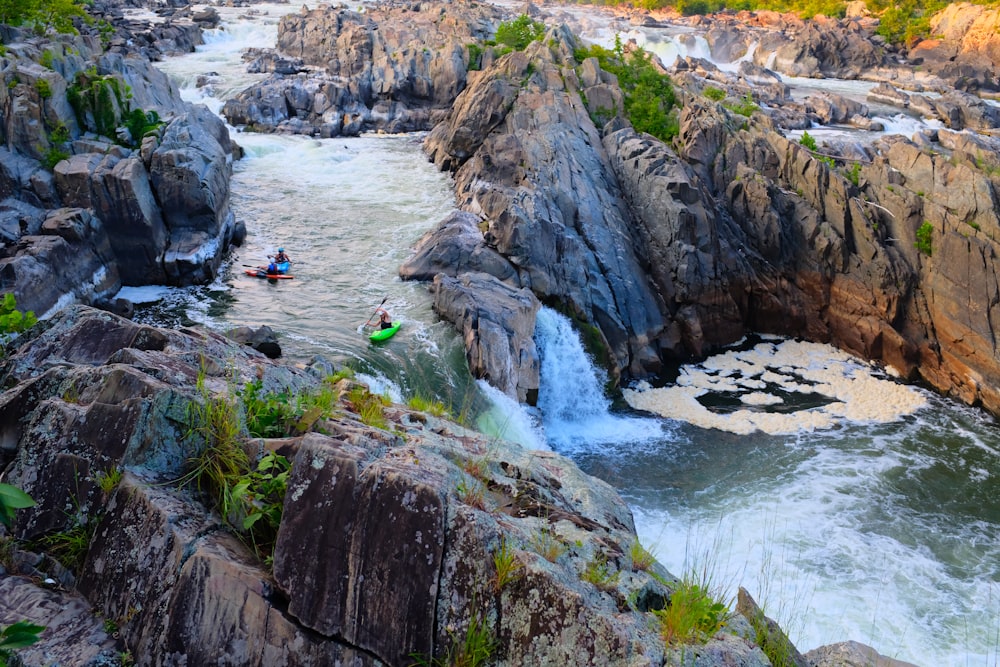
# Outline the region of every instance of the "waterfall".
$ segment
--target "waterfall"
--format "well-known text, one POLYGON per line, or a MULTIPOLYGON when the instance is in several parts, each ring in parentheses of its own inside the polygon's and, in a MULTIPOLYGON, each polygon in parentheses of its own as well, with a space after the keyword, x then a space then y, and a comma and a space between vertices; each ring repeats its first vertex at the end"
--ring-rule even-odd
POLYGON ((541 377, 538 402, 547 441, 552 448, 563 453, 570 449, 600 445, 632 444, 664 437, 663 421, 658 419, 617 416, 610 412, 611 402, 604 393, 605 373, 597 368, 586 352, 579 335, 568 318, 544 306, 536 317, 535 340, 541 361, 541 377))

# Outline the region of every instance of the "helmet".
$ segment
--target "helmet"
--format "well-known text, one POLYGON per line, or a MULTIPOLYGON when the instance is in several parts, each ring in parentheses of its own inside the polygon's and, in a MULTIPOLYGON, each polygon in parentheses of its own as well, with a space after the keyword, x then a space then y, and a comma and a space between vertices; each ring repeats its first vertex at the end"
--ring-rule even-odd
POLYGON ((278 252, 284 252, 284 248, 283 247, 279 247, 278 250, 278 252))

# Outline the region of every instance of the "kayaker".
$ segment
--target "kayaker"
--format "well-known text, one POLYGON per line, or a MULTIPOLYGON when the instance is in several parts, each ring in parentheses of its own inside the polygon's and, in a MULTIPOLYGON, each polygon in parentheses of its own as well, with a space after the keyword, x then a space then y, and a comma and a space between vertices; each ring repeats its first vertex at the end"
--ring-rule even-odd
POLYGON ((290 258, 285 252, 283 247, 279 247, 277 254, 273 258, 275 262, 279 264, 281 263, 290 262, 290 258))
POLYGON ((392 328, 393 324, 390 316, 386 310, 380 308, 376 311, 380 313, 379 325, 382 330, 392 328))
POLYGON ((278 268, 273 258, 269 263, 267 267, 267 271, 266 271, 268 275, 274 275, 278 274, 278 268))

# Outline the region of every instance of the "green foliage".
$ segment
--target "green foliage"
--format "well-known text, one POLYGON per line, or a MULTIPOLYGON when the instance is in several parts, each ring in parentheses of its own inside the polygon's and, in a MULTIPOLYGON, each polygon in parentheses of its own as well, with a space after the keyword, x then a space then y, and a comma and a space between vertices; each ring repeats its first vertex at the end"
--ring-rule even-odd
POLYGON ((386 402, 383 397, 373 394, 364 386, 356 386, 348 394, 348 399, 358 414, 362 422, 370 426, 383 429, 388 426, 384 416, 384 407, 386 402))
POLYGON ((243 516, 239 526, 248 536, 256 554, 265 561, 269 559, 273 553, 282 516, 284 502, 290 470, 290 464, 286 457, 272 452, 262 457, 256 469, 243 476, 233 489, 233 498, 238 515, 243 516))
POLYGON ((480 481, 476 480, 469 481, 463 480, 456 485, 456 493, 460 500, 466 504, 477 509, 483 510, 486 506, 485 487, 480 481))
POLYGON ((425 412, 437 417, 449 417, 449 409, 440 401, 436 401, 425 398, 419 395, 415 395, 408 400, 408 405, 411 409, 416 410, 421 412, 425 412))
POLYGON ((594 585, 601 590, 609 590, 617 584, 618 578, 620 573, 612 570, 606 555, 598 553, 588 562, 581 579, 594 585))
POLYGON ((44 536, 38 541, 44 550, 68 569, 79 575, 82 570, 96 527, 96 522, 77 518, 73 526, 66 530, 44 536))
POLYGON ((809 134, 808 131, 804 131, 802 136, 799 141, 800 145, 804 146, 806 148, 811 151, 817 151, 817 143, 814 137, 809 134))
POLYGON ((278 393, 262 394, 263 383, 259 380, 248 384, 238 393, 246 413, 247 428, 251 436, 269 438, 283 437, 299 434, 311 430, 317 421, 332 414, 336 403, 336 396, 329 380, 316 390, 294 394, 286 390, 278 393))
POLYGON ((720 88, 712 86, 707 86, 703 91, 704 96, 713 101, 719 102, 723 100, 727 95, 726 91, 720 88))
POLYGON ((134 145, 139 145, 144 137, 149 133, 159 128, 163 123, 155 110, 144 112, 140 109, 133 109, 126 116, 124 120, 124 125, 128 129, 134 145))
POLYGON ((70 139, 69 129, 64 125, 66 124, 59 123, 49 136, 51 142, 62 144, 68 142, 70 139))
POLYGON ((140 109, 131 109, 131 92, 121 80, 113 75, 102 76, 92 67, 86 71, 77 73, 75 81, 67 90, 67 98, 73 108, 79 124, 87 129, 109 138, 116 138, 118 125, 123 125, 129 129, 133 140, 133 147, 138 146, 144 134, 158 127, 162 124, 156 111, 145 112, 140 109))
POLYGON ((33 311, 28 311, 23 313, 16 308, 16 299, 12 292, 7 292, 0 301, 0 338, 5 334, 14 334, 23 332, 35 324, 37 319, 33 311))
POLYGON ((625 55, 621 40, 617 37, 614 50, 609 50, 596 45, 578 51, 574 54, 579 62, 589 57, 596 57, 602 69, 616 75, 624 95, 624 113, 637 132, 645 132, 663 141, 671 141, 679 132, 679 121, 675 110, 676 98, 669 76, 660 72, 653 63, 651 55, 639 48, 625 55))
POLYGON ((493 560, 495 571, 493 582, 494 592, 499 593, 509 584, 523 576, 523 566, 517 558, 516 554, 513 549, 509 547, 506 538, 502 537, 499 548, 493 553, 493 560))
POLYGON ((40 78, 35 81, 34 87, 42 99, 49 99, 52 95, 51 86, 47 79, 40 78))
POLYGON ((495 40, 497 44, 507 48, 506 50, 513 50, 520 51, 525 49, 531 42, 540 40, 544 37, 545 29, 544 23, 531 19, 528 15, 523 14, 511 21, 500 23, 496 30, 495 40))
POLYGON ((409 667, 485 667, 489 662, 498 645, 493 633, 478 615, 473 615, 464 635, 457 636, 449 632, 452 641, 445 654, 437 658, 428 658, 415 653, 408 656, 415 661, 409 667))
POLYGON ((0 22, 11 25, 33 28, 37 34, 43 34, 50 29, 63 33, 76 33, 75 19, 89 24, 92 20, 85 10, 86 2, 74 0, 0 0, 0 22))
POLYGON ((930 19, 933 14, 947 6, 947 2, 943 0, 905 0, 900 3, 895 3, 883 8, 879 3, 870 1, 869 5, 875 5, 874 9, 882 11, 879 17, 879 25, 875 32, 892 44, 911 43, 916 40, 930 36, 930 19))
POLYGON ((0 483, 0 522, 9 529, 11 527, 15 510, 31 507, 35 505, 35 501, 27 494, 18 488, 8 484, 0 483))
POLYGON ((661 635, 667 645, 703 642, 713 635, 723 626, 728 614, 725 605, 714 600, 702 586, 690 581, 681 581, 671 596, 669 604, 666 608, 652 611, 658 622, 661 635))
POLYGON ((742 97, 738 103, 725 104, 724 106, 735 113, 747 117, 751 117, 755 111, 759 109, 759 107, 754 101, 752 95, 748 92, 742 97))
POLYGON ((71 156, 67 151, 57 147, 52 147, 46 150, 41 160, 42 166, 49 171, 53 171, 56 165, 63 160, 67 159, 71 156))
POLYGON ((13 657, 13 650, 30 646, 38 642, 40 638, 39 634, 46 628, 26 621, 19 621, 0 630, 0 667, 6 667, 9 660, 13 657))
POLYGON ((924 221, 921 226, 917 229, 915 246, 920 252, 929 257, 932 256, 932 249, 933 225, 928 221, 924 221))
POLYGON ((53 51, 49 50, 45 50, 41 55, 39 63, 44 67, 51 69, 54 63, 54 55, 53 51))
POLYGON ((861 162, 854 162, 851 166, 845 173, 848 180, 855 186, 859 186, 860 182, 860 174, 862 167, 861 162))
POLYGON ((471 43, 467 45, 469 57, 468 71, 479 71, 482 67, 482 63, 483 49, 478 43, 471 43))
POLYGON ((106 472, 100 472, 95 476, 95 480, 98 486, 105 495, 112 493, 122 481, 123 475, 122 469, 116 466, 106 472))
POLYGON ((652 553, 645 548, 639 541, 638 538, 634 538, 629 547, 629 554, 633 570, 640 571, 646 571, 657 561, 652 553))

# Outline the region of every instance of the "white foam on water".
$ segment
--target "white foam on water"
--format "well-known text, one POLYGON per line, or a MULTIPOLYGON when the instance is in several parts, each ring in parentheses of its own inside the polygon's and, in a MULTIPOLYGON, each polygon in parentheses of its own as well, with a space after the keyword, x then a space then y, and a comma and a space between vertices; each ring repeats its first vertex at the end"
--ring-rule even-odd
POLYGON ((128 286, 121 288, 117 294, 117 297, 126 299, 134 304, 146 304, 159 302, 168 296, 173 288, 166 286, 147 285, 149 286, 130 287, 128 286))
POLYGON ((746 435, 757 430, 772 434, 779 434, 832 428, 844 419, 859 422, 889 422, 911 414, 927 404, 924 395, 915 389, 875 375, 875 369, 855 358, 826 345, 795 341, 786 341, 779 343, 765 342, 745 351, 732 350, 709 358, 700 364, 684 366, 674 385, 658 388, 642 385, 623 391, 624 398, 633 408, 688 422, 703 428, 712 428, 746 435), (745 390, 762 388, 756 383, 747 383, 746 379, 757 379, 766 384, 787 392, 818 394, 834 400, 823 406, 789 412, 772 412, 744 409, 727 412, 713 411, 697 399, 713 393, 739 394, 738 398, 746 404, 759 406, 779 403, 759 392, 745 390))

